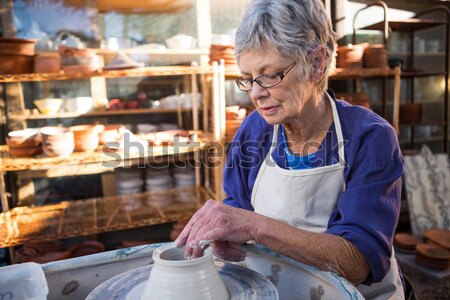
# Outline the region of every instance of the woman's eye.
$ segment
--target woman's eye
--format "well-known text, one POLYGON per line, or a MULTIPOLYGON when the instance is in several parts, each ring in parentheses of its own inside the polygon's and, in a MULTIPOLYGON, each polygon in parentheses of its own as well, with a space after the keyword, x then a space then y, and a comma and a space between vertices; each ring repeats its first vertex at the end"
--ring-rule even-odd
POLYGON ((266 78, 272 80, 272 79, 276 79, 278 76, 277 74, 273 73, 271 74, 269 74, 265 75, 266 78))

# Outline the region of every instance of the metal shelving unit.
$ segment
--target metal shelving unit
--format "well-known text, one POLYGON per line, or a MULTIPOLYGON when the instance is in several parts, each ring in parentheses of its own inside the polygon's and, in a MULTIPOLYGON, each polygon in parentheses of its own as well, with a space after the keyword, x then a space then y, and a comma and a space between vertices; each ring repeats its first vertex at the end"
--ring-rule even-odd
MULTIPOLYGON (((383 32, 383 36, 384 44, 387 44, 390 31, 395 31, 407 33, 410 37, 410 52, 402 54, 408 57, 408 70, 402 70, 402 78, 410 80, 410 92, 409 103, 415 103, 414 95, 415 91, 414 78, 434 76, 442 76, 444 80, 444 99, 442 105, 442 121, 437 121, 433 124, 439 124, 442 128, 442 151, 448 153, 448 112, 448 102, 449 58, 449 45, 450 23, 450 10, 445 6, 437 6, 430 9, 416 13, 412 18, 401 20, 387 20, 387 13, 388 7, 382 0, 369 4, 357 11, 353 20, 353 42, 356 43, 356 33, 355 20, 360 13, 371 7, 376 6, 382 7, 384 16, 384 21, 358 29, 365 30, 378 30, 383 32), (419 31, 440 26, 445 26, 445 35, 444 42, 445 48, 444 52, 438 52, 433 54, 443 57, 444 71, 438 71, 432 70, 424 71, 419 71, 414 69, 414 58, 418 56, 424 57, 428 57, 432 54, 415 53, 414 48, 414 34, 419 31), (428 18, 426 16, 436 12, 441 12, 445 15, 443 19, 439 20, 428 18)), ((428 121, 418 124, 413 123, 407 124, 402 124, 403 126, 408 125, 411 131, 410 148, 414 149, 415 144, 414 137, 415 126, 427 125, 428 121)), ((386 114, 386 110, 383 106, 384 117, 386 114)), ((386 89, 386 83, 384 83, 384 89, 386 89)))

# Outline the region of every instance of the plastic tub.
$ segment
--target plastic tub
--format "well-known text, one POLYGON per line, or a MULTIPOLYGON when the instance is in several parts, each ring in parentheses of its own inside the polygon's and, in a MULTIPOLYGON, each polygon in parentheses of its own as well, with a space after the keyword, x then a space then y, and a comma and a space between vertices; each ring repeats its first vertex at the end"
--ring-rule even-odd
POLYGON ((26 300, 43 300, 47 299, 48 291, 49 293, 47 282, 43 270, 39 264, 31 262, 7 266, 0 268, 0 295, 3 295, 3 299, 26 300))

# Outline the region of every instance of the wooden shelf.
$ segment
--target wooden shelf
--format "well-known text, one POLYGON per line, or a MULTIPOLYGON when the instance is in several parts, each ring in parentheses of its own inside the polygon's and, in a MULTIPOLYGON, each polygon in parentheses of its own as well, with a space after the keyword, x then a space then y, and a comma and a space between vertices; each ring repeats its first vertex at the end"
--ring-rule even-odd
POLYGON ((165 113, 192 112, 191 108, 170 109, 162 108, 152 108, 150 109, 136 109, 122 110, 94 111, 82 114, 78 113, 74 113, 68 112, 51 115, 45 114, 32 114, 28 115, 13 113, 9 113, 9 119, 14 120, 34 120, 57 119, 70 118, 87 117, 110 116, 146 114, 165 113))
POLYGON ((337 68, 332 70, 329 75, 329 79, 350 79, 378 77, 393 76, 395 75, 395 69, 379 68, 367 68, 351 69, 337 68))
MULTIPOLYGON (((166 55, 170 56, 175 55, 209 55, 210 53, 209 49, 196 48, 188 49, 150 49, 142 47, 134 47, 136 48, 124 49, 120 51, 129 54, 138 54, 161 55, 166 55)), ((99 54, 116 55, 117 51, 110 50, 106 49, 93 49, 99 54)))
POLYGON ((438 76, 445 76, 445 72, 441 71, 442 72, 433 71, 435 72, 422 71, 418 71, 402 70, 402 78, 407 77, 419 77, 438 76))
POLYGON ((422 121, 420 122, 403 122, 399 123, 399 126, 402 127, 410 127, 415 126, 413 127, 420 126, 441 126, 445 125, 445 122, 441 121, 422 121))
MULTIPOLYGON (((425 29, 430 28, 441 25, 447 24, 447 22, 445 21, 427 19, 423 19, 411 18, 412 19, 400 20, 392 20, 388 21, 388 26, 392 31, 407 32, 411 32, 425 29)), ((364 30, 377 30, 384 31, 384 22, 380 22, 359 29, 364 30)))
POLYGON ((161 157, 171 155, 181 155, 201 151, 208 146, 213 139, 212 134, 197 132, 199 138, 192 142, 175 146, 154 146, 146 148, 144 153, 140 153, 132 151, 118 152, 103 152, 100 147, 95 151, 90 153, 86 152, 74 152, 68 156, 64 157, 48 157, 43 154, 33 158, 15 158, 11 157, 8 151, 8 146, 4 145, 0 145, 0 172, 34 170, 48 170, 54 168, 60 168, 63 166, 82 166, 88 164, 95 164, 100 168, 109 169, 113 167, 119 167, 125 165, 131 165, 136 164, 143 160, 146 162, 152 162, 154 157, 161 157))
POLYGON ((68 74, 63 71, 56 73, 42 73, 20 74, 14 74, 0 75, 0 82, 19 82, 42 81, 67 80, 79 80, 94 77, 114 78, 123 77, 135 77, 158 76, 179 76, 184 75, 207 74, 212 73, 212 68, 206 67, 173 66, 166 66, 164 67, 147 67, 123 70, 98 70, 93 72, 77 73, 72 73, 68 74))
POLYGON ((171 189, 165 192, 149 192, 131 195, 106 197, 72 201, 66 201, 56 204, 34 207, 16 207, 5 213, 0 213, 0 248, 15 246, 28 242, 37 242, 81 236, 158 224, 190 218, 202 205, 206 200, 212 197, 206 190, 200 187, 171 189))
MULTIPOLYGON (((426 58, 435 57, 439 57, 441 60, 440 56, 445 56, 445 52, 417 52, 415 51, 414 53, 415 57, 428 57, 426 58)), ((388 53, 389 57, 398 56, 410 56, 411 54, 411 52, 405 52, 389 51, 388 53)))

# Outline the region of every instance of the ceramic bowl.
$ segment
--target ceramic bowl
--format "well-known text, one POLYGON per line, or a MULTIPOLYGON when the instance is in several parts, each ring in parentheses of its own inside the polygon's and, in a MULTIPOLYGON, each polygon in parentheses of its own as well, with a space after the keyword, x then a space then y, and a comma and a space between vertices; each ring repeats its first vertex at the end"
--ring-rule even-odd
POLYGON ((81 113, 80 114, 86 113, 92 110, 94 102, 92 97, 76 97, 74 98, 66 99, 64 103, 64 110, 67 112, 81 113))
POLYGON ((66 128, 60 127, 45 127, 41 129, 42 141, 42 148, 45 154, 50 157, 66 156, 72 153, 75 149, 74 134, 73 132, 66 128))
POLYGON ((228 293, 226 288, 212 259, 212 247, 206 248, 202 257, 191 259, 183 258, 184 247, 177 248, 172 242, 157 249, 153 253, 154 265, 141 298, 144 299, 169 299, 198 300, 208 299, 223 300, 228 299, 228 293))
POLYGON ((57 114, 59 111, 62 105, 63 101, 63 99, 59 98, 47 98, 45 99, 38 99, 33 101, 34 104, 42 114, 57 114))
POLYGON ((177 34, 177 35, 170 37, 165 40, 169 49, 187 49, 194 48, 196 44, 196 40, 194 37, 183 34, 177 34))
POLYGON ((9 132, 6 140, 7 144, 10 148, 12 147, 16 148, 33 147, 40 147, 41 143, 41 137, 39 128, 27 128, 29 129, 18 130, 9 132))

